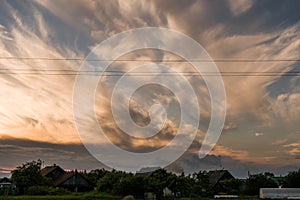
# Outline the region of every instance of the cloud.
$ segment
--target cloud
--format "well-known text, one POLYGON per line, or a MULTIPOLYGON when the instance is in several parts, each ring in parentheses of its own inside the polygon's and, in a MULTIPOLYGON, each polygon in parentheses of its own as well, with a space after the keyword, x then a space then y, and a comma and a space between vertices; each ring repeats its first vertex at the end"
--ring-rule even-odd
POLYGON ((225 124, 223 128, 223 132, 226 132, 234 130, 238 128, 239 127, 235 124, 231 122, 226 124, 225 124))
POLYGON ((263 136, 265 134, 261 132, 256 132, 255 135, 257 137, 263 136))
POLYGON ((283 139, 280 139, 273 142, 272 145, 277 145, 275 146, 280 145, 286 144, 285 143, 289 140, 287 138, 283 139))
POLYGON ((288 152, 290 155, 298 157, 300 154, 300 142, 295 142, 291 143, 283 145, 283 148, 284 146, 287 150, 288 148, 288 152))
MULTIPOLYGON (((8 136, 41 142, 38 148, 23 148, 28 152, 47 152, 42 146, 50 146, 43 142, 52 141, 58 144, 75 144, 74 148, 82 148, 75 145, 81 143, 73 123, 72 108, 72 96, 74 76, 64 76, 46 75, 42 72, 38 75, 13 74, 17 69, 28 70, 45 70, 49 69, 78 70, 81 62, 63 60, 65 58, 73 58, 84 57, 92 47, 109 36, 133 28, 151 26, 166 27, 181 31, 199 42, 214 59, 254 60, 291 59, 299 59, 299 29, 297 1, 293 1, 292 7, 282 5, 287 3, 268 1, 263 2, 243 0, 215 1, 137 1, 130 2, 118 1, 109 2, 103 1, 62 1, 56 2, 47 0, 45 1, 33 1, 27 4, 5 1, 0 9, 4 17, 0 19, 0 55, 6 57, 36 57, 53 58, 62 60, 1 60, 0 65, 10 73, 0 76, 0 93, 4 95, 0 100, 0 127, 2 131, 1 137, 8 136), (294 17, 287 17, 292 12, 294 17)), ((280 141, 286 132, 290 133, 289 138, 297 138, 297 134, 300 108, 300 98, 297 78, 292 77, 285 88, 279 83, 284 73, 295 69, 294 62, 242 62, 231 63, 222 62, 216 64, 222 73, 235 72, 248 74, 282 72, 276 76, 223 76, 227 94, 227 122, 223 131, 231 131, 233 134, 224 134, 221 139, 231 144, 217 146, 213 153, 231 162, 243 162, 261 165, 265 162, 278 166, 279 160, 288 154, 279 154, 257 148, 259 139, 266 144, 286 145, 292 141, 280 141), (239 148, 240 141, 251 137, 248 150, 239 148), (270 141, 264 141, 264 137, 253 137, 253 130, 261 130, 255 136, 269 136, 269 133, 274 132, 270 141), (269 131, 275 125, 282 129, 269 131), (254 155, 261 153, 261 158, 254 155), (270 89, 270 84, 275 87, 270 89)), ((110 88, 103 86, 101 95, 96 96, 96 111, 100 123, 114 142, 122 147, 140 152, 153 150, 169 143, 176 133, 178 121, 174 116, 178 114, 178 109, 175 105, 175 98, 161 88, 153 87, 154 96, 143 91, 130 109, 134 119, 140 126, 149 123, 148 109, 141 109, 144 98, 155 99, 155 103, 169 104, 170 117, 158 136, 146 141, 129 138, 119 130, 110 114, 110 88)), ((202 138, 207 128, 210 114, 210 97, 202 77, 192 77, 188 79, 196 89, 201 111, 200 133, 202 138)), ((165 53, 150 51, 141 51, 122 57, 133 59, 146 58, 152 60, 163 59, 174 59, 179 57, 165 53)), ((165 63, 180 71, 192 70, 189 64, 182 63, 165 63)), ((140 62, 115 64, 115 69, 127 71, 140 62)), ((284 150, 291 156, 298 154, 296 146, 284 146, 284 150)), ((18 154, 22 151, 12 144, 4 147, 18 154)), ((220 158, 213 156, 207 160, 215 165, 220 164, 220 158)), ((117 81, 116 77, 110 77, 103 82, 108 85, 117 81)), ((188 165, 180 164, 195 169, 200 162, 196 161, 188 165)), ((70 152, 56 152, 56 154, 63 154, 70 157, 70 152)), ((186 104, 196 104, 186 97, 186 104)), ((91 132, 96 127, 89 127, 91 132)), ((24 161, 21 156, 15 157, 24 161)), ((286 162, 294 164, 294 160, 286 162)), ((181 95, 186 91, 181 90, 181 95)), ((150 105, 154 102, 146 102, 150 105)), ((160 120, 160 116, 154 119, 160 120)))
POLYGON ((10 168, 12 169, 6 168, 0 168, 0 173, 6 173, 7 174, 9 173, 14 169, 10 168))
POLYGON ((300 93, 287 93, 283 94, 280 94, 276 99, 272 101, 272 109, 275 115, 276 116, 277 116, 280 121, 284 122, 287 126, 292 127, 300 120, 300 93))
POLYGON ((241 14, 245 12, 251 8, 255 2, 254 0, 228 0, 229 5, 230 9, 232 12, 234 16, 240 15, 241 14))
POLYGON ((25 162, 40 159, 45 161, 44 165, 51 165, 55 163, 61 166, 66 169, 84 169, 88 170, 105 167, 103 165, 93 158, 81 144, 58 144, 47 142, 40 142, 29 140, 9 137, 3 138, 3 136, 0 140, 0 154, 1 164, 0 168, 4 168, 6 170, 1 170, 6 172, 11 170, 25 162))
MULTIPOLYGON (((199 29, 191 29, 207 22, 203 21, 194 21, 190 19, 206 7, 208 10, 218 6, 216 4, 190 1, 191 2, 174 4, 168 8, 164 4, 159 7, 160 3, 140 3, 137 5, 122 3, 107 3, 101 6, 107 8, 105 12, 101 14, 95 12, 95 7, 100 7, 100 4, 87 1, 84 4, 78 1, 74 2, 68 11, 61 9, 66 6, 66 2, 55 4, 50 1, 44 1, 42 2, 37 2, 58 18, 69 24, 74 28, 95 31, 103 31, 104 35, 109 36, 114 31, 125 30, 130 27, 123 27, 123 24, 129 24, 128 20, 134 18, 134 16, 124 17, 122 21, 114 24, 110 23, 105 27, 102 25, 114 20, 111 15, 115 13, 114 17, 121 15, 120 10, 122 10, 126 13, 131 13, 136 16, 143 16, 143 22, 153 23, 155 21, 157 25, 165 23, 182 17, 182 21, 175 22, 177 29, 183 28, 190 35, 198 35, 194 38, 204 43, 206 47, 213 56, 219 58, 225 57, 236 58, 258 58, 265 59, 275 57, 285 57, 291 52, 295 52, 295 46, 290 45, 282 51, 276 52, 286 45, 287 39, 296 40, 298 39, 291 36, 297 34, 297 30, 293 27, 283 31, 277 32, 276 31, 262 34, 234 35, 228 35, 225 26, 217 24, 206 29, 200 34, 199 29), (154 12, 163 8, 165 9, 156 19, 152 16, 154 12), (72 17, 75 13, 79 13, 81 21, 74 21, 72 17), (279 37, 270 45, 263 42, 275 37, 279 37), (87 17, 89 13, 96 16, 95 20, 90 20, 93 18, 87 17), (146 6, 151 6, 150 12, 143 11, 146 6), (184 11, 192 11, 188 14, 183 12, 179 12, 182 7, 184 11), (139 12, 133 12, 133 10, 142 10, 139 12), (190 23, 182 23, 190 20, 190 23)), ((265 102, 261 97, 266 95, 264 88, 265 84, 277 79, 273 77, 249 77, 245 78, 241 77, 230 78, 224 77, 227 91, 228 101, 228 115, 232 116, 236 116, 242 113, 247 113, 268 122, 269 116, 266 115, 265 102), (238 81, 241 84, 233 84, 238 81)), ((22 41, 19 34, 15 36, 21 40, 17 43, 32 41, 36 41, 31 43, 45 45, 44 50, 40 49, 35 52, 31 51, 27 54, 40 56, 41 52, 49 52, 48 48, 53 49, 43 43, 44 38, 39 41, 37 37, 33 34, 26 40, 22 41)), ((242 72, 246 70, 258 71, 263 70, 266 72, 271 71, 275 68, 280 70, 284 68, 278 64, 267 67, 265 63, 258 67, 254 64, 248 64, 248 66, 242 68, 242 72)), ((37 26, 41 33, 46 36, 50 32, 45 23, 44 15, 38 12, 35 12, 37 26)), ((237 70, 236 66, 230 66, 221 63, 217 65, 222 71, 237 70)), ((23 29, 30 33, 29 29, 23 21, 23 29)), ((51 95, 56 96, 58 92, 54 92, 49 88, 51 95)), ((72 86, 72 80, 68 80, 66 85, 72 86)), ((70 96, 70 92, 66 91, 65 97, 70 96)), ((137 26, 141 22, 136 21, 133 26, 137 26)), ((61 83, 61 79, 57 79, 53 82, 61 83)), ((201 15, 209 15, 205 10, 201 15)), ((204 99, 206 95, 202 95, 200 99, 204 99)), ((19 19, 15 12, 15 19, 19 19)), ((27 44, 27 51, 31 45, 27 44)), ((290 53, 288 57, 294 57, 290 53)), ((226 11, 221 14, 226 15, 226 11)), ((172 24, 168 24, 172 29, 172 24)), ((22 50, 18 50, 21 52, 27 52, 22 50)), ((60 54, 54 55, 60 57, 60 54)), ((66 63, 62 65, 71 65, 66 63)), ((209 106, 202 106, 206 108, 209 106)))
MULTIPOLYGON (((31 13, 30 23, 27 22, 28 18, 22 17, 22 11, 15 8, 8 2, 4 2, 3 7, 6 8, 5 12, 8 19, 12 18, 17 23, 8 25, 7 27, 13 40, 8 42, 0 40, 0 45, 3 46, 1 52, 1 56, 8 57, 20 57, 47 58, 62 59, 61 61, 49 60, 44 60, 0 59, 1 68, 7 69, 1 76, 0 92, 7 98, 1 98, 0 115, 1 119, 0 125, 2 132, 6 135, 40 141, 55 141, 59 143, 72 142, 80 142, 79 138, 76 134, 72 119, 72 91, 74 76, 65 76, 43 75, 43 70, 60 69, 66 70, 80 67, 78 63, 72 61, 62 60, 63 58, 76 55, 77 54, 70 49, 63 51, 59 46, 51 44, 50 37, 53 33, 49 28, 48 22, 43 14, 38 9, 31 13), (30 24, 37 24, 33 29, 30 24)), ((26 6, 29 10, 33 7, 32 2, 26 6)), ((4 30, 3 25, 0 30, 4 30)))
POLYGON ((10 35, 6 28, 5 26, 4 28, 4 26, 0 24, 0 39, 7 40, 13 40, 13 39, 10 35))

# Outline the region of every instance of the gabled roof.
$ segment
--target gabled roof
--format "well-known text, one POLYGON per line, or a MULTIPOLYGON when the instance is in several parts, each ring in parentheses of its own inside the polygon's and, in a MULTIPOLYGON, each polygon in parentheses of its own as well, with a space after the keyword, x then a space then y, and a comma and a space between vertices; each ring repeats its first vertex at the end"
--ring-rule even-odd
POLYGON ((5 177, 1 179, 0 177, 0 185, 11 185, 11 183, 9 179, 10 178, 5 177))
POLYGON ((2 177, 4 178, 0 178, 0 181, 1 183, 6 182, 10 182, 10 179, 6 177, 2 177))
MULTIPOLYGON (((93 185, 92 183, 81 174, 76 171, 78 170, 67 172, 60 167, 56 165, 52 165, 54 166, 48 166, 42 169, 41 172, 43 176, 49 176, 51 177, 53 182, 52 182, 54 187, 58 187, 61 186, 71 178, 75 176, 78 178, 79 176, 81 180, 84 179, 88 185, 92 187, 93 185), (56 173, 56 171, 59 171, 59 173, 56 173), (55 176, 52 175, 55 174, 55 176)), ((78 186, 78 183, 74 183, 75 185, 77 184, 78 186)), ((75 179, 76 181, 76 178, 75 179)))
POLYGON ((41 170, 42 175, 45 176, 46 176, 52 172, 57 169, 59 169, 63 171, 65 171, 63 169, 56 165, 52 165, 54 166, 47 166, 41 170))
POLYGON ((58 186, 66 181, 74 175, 77 173, 75 172, 66 172, 60 176, 55 180, 53 184, 55 187, 58 186))
POLYGON ((235 178, 226 170, 213 170, 215 171, 210 171, 207 173, 207 177, 208 175, 210 185, 213 187, 224 177, 226 177, 224 176, 235 178))
POLYGON ((159 167, 143 167, 145 168, 141 168, 138 172, 137 170, 136 175, 145 176, 150 176, 155 172, 157 172, 155 171, 162 169, 159 167))
POLYGON ((66 172, 58 177, 53 183, 53 184, 55 187, 60 186, 60 185, 65 183, 67 181, 74 176, 79 176, 86 181, 86 183, 92 186, 93 184, 81 174, 76 171, 72 171, 70 172, 66 172))

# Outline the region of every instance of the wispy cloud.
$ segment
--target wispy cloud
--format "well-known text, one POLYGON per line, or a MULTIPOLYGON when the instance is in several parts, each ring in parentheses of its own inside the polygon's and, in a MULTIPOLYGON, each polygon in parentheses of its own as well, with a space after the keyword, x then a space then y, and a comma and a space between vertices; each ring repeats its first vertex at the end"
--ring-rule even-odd
POLYGON ((9 40, 13 40, 13 39, 10 35, 8 31, 4 26, 0 24, 0 39, 9 40))
POLYGON ((239 15, 245 12, 251 8, 255 1, 253 0, 228 0, 228 1, 230 8, 230 9, 235 16, 239 15))
MULTIPOLYGON (((269 15, 266 11, 260 9, 257 1, 240 0, 218 1, 115 1, 111 2, 103 1, 54 1, 47 0, 43 1, 33 1, 19 7, 8 1, 4 1, 2 9, 6 17, 0 19, 0 55, 4 57, 36 57, 62 59, 60 60, 0 60, 1 67, 7 69, 7 74, 0 74, 0 93, 4 95, 0 100, 0 116, 1 140, 8 136, 42 142, 51 141, 60 144, 79 144, 80 140, 74 125, 72 113, 72 93, 75 76, 50 76, 43 74, 42 70, 56 69, 61 70, 78 70, 81 62, 64 60, 64 58, 83 58, 90 49, 106 38, 119 32, 139 27, 155 26, 173 28, 192 37, 205 47, 213 59, 244 60, 274 60, 273 62, 220 62, 216 64, 222 73, 235 72, 255 75, 253 76, 223 76, 227 94, 227 123, 223 129, 233 133, 222 135, 224 141, 232 141, 225 145, 219 144, 213 153, 246 163, 268 163, 278 165, 278 159, 288 155, 293 156, 299 153, 299 149, 292 145, 290 139, 283 141, 283 133, 288 132, 291 138, 297 138, 297 134, 300 109, 299 81, 298 77, 290 77, 286 89, 277 90, 283 85, 277 84, 286 72, 294 70, 296 62, 276 62, 275 60, 286 59, 295 60, 299 58, 300 25, 298 21, 282 18, 275 12, 269 15), (280 152, 273 155, 269 152, 259 146, 258 139, 272 146, 278 143, 280 152), (245 151, 238 143, 248 137, 250 142, 254 144, 245 151), (39 71, 39 75, 27 75, 23 73, 15 73, 18 69, 39 71), (280 72, 270 76, 255 76, 261 73, 269 73, 280 72), (269 130, 273 127, 280 127, 280 130, 269 130), (261 157, 254 156, 259 150, 261 157), (269 24, 281 24, 273 27, 269 24), (255 134, 252 130, 261 130, 255 134), (276 85, 271 90, 269 85, 276 85)), ((111 88, 103 86, 96 95, 96 110, 99 121, 114 142, 123 148, 145 151, 156 149, 168 143, 176 133, 178 121, 175 117, 169 119, 158 136, 149 141, 129 139, 121 132, 113 121, 110 111, 110 102, 111 88)), ((140 101, 132 102, 131 113, 137 124, 142 125, 149 123, 148 109, 139 106, 142 98, 154 99, 154 103, 173 104, 166 110, 173 111, 173 116, 177 115, 176 98, 161 89, 153 87, 154 95, 144 94, 139 96, 140 101)), ((196 90, 201 112, 200 132, 203 137, 210 114, 210 96, 201 77, 188 78, 196 90)), ((134 53, 123 57, 133 59, 141 58, 166 60, 176 58, 176 56, 160 52, 146 51, 141 53, 134 53)), ((167 63, 172 67, 180 71, 191 70, 190 65, 183 63, 167 63)), ((117 63, 114 67, 125 71, 130 69, 134 63, 117 63)), ((116 83, 117 78, 107 78, 105 84, 116 83)), ((29 152, 45 150, 25 148, 29 152)), ((219 159, 211 157, 215 164, 219 164, 219 159)), ((187 97, 186 104, 195 104, 187 97)), ((55 152, 60 155, 69 152, 55 152)), ((277 3, 278 9, 283 6, 277 3)), ((15 145, 13 152, 18 151, 15 145)), ((13 146, 6 146, 7 150, 13 146)), ((143 63, 135 62, 134 65, 143 63)), ((89 127, 91 131, 95 128, 89 127)))

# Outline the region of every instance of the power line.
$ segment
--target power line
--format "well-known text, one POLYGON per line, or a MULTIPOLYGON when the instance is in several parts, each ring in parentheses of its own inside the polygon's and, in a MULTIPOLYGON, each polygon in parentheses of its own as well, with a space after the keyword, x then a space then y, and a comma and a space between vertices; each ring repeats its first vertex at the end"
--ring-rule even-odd
MULTIPOLYGON (((123 73, 138 74, 143 73, 162 74, 177 74, 200 73, 196 71, 191 71, 177 72, 173 71, 169 72, 164 71, 160 72, 146 71, 134 71, 130 72, 113 70, 108 70, 104 71, 100 70, 81 70, 61 69, 16 69, 0 68, 0 71, 5 71, 9 72, 16 71, 20 71, 20 73, 27 72, 62 72, 60 71, 66 72, 83 73, 81 72, 100 73, 120 73, 125 74, 123 73)), ((265 72, 255 71, 225 71, 221 72, 200 72, 203 73, 300 73, 300 71, 286 71, 288 72, 276 71, 265 72)))
POLYGON ((261 60, 257 59, 216 59, 208 60, 202 59, 204 60, 198 59, 187 60, 181 59, 174 59, 170 60, 156 59, 151 60, 149 59, 139 59, 135 60, 131 59, 109 60, 103 59, 96 59, 76 58, 56 58, 36 57, 0 57, 0 60, 37 60, 58 61, 80 61, 101 62, 176 62, 213 62, 224 63, 228 62, 231 63, 235 62, 244 63, 253 62, 253 63, 274 62, 300 62, 300 59, 265 59, 261 60))
MULTIPOLYGON (((113 76, 117 77, 126 76, 140 77, 159 76, 258 76, 256 77, 263 76, 300 76, 300 72, 289 72, 291 73, 285 72, 235 72, 228 72, 212 73, 208 72, 200 73, 202 74, 191 72, 193 73, 152 73, 154 72, 146 73, 124 73, 116 72, 118 73, 113 73, 109 72, 111 73, 104 73, 103 76, 113 76)), ((91 73, 86 72, 72 73, 67 73, 53 72, 49 73, 45 72, 41 73, 37 72, 6 72, 0 71, 0 75, 54 75, 59 76, 57 75, 66 76, 97 76, 101 75, 94 72, 96 71, 90 71, 94 73, 91 73)))
MULTIPOLYGON (((300 71, 290 71, 286 72, 276 71, 269 72, 251 71, 239 72, 239 71, 215 72, 203 72, 200 74, 194 71, 182 72, 155 72, 151 71, 135 72, 128 72, 113 70, 102 71, 100 70, 84 70, 82 71, 70 69, 34 69, 16 68, 12 69, 6 68, 0 68, 0 75, 63 75, 67 76, 86 75, 92 76, 93 75, 99 75, 99 73, 104 73, 104 76, 176 76, 180 75, 189 76, 249 76, 300 76, 300 71)), ((181 63, 186 62, 235 62, 250 62, 254 63, 273 62, 300 62, 300 59, 274 59, 260 60, 242 59, 238 60, 234 59, 200 60, 195 60, 187 61, 182 59, 164 60, 155 60, 143 59, 134 60, 130 59, 126 60, 104 60, 97 59, 93 60, 87 60, 85 61, 106 62, 145 62, 177 62, 181 63)), ((63 60, 84 61, 85 58, 57 58, 35 57, 0 57, 0 60, 50 60, 54 61, 63 60)))
POLYGON ((55 75, 78 75, 76 74, 83 75, 93 75, 93 72, 96 76, 100 73, 107 75, 114 75, 118 76, 129 75, 165 75, 216 75, 220 74, 225 75, 237 74, 238 75, 244 74, 253 75, 296 75, 300 73, 300 71, 289 71, 285 72, 279 71, 268 71, 270 72, 264 71, 231 71, 211 72, 207 71, 199 73, 200 72, 194 71, 186 71, 180 72, 170 71, 172 72, 164 71, 160 72, 150 71, 136 71, 128 72, 117 70, 105 70, 107 71, 99 70, 84 70, 62 69, 28 69, 20 68, 14 69, 4 68, 0 68, 0 74, 33 74, 48 75, 46 74, 55 75))
MULTIPOLYGON (((36 72, 34 73, 43 72, 61 72, 80 73, 113 73, 126 74, 124 73, 133 74, 182 74, 199 74, 199 72, 191 71, 181 72, 177 72, 171 71, 173 72, 169 72, 161 71, 163 72, 143 71, 139 71, 141 72, 135 71, 129 72, 112 70, 108 70, 104 71, 100 70, 84 70, 54 69, 16 69, 0 68, 0 72, 7 73, 15 73, 11 71, 17 71, 19 72, 14 72, 20 74, 25 73, 29 73, 36 72)), ((239 73, 246 73, 253 74, 257 73, 278 74, 285 74, 283 73, 291 74, 295 74, 300 73, 300 71, 286 71, 288 72, 276 71, 265 72, 255 71, 225 71, 221 72, 201 72, 202 74, 209 73, 220 73, 224 74, 239 73)))

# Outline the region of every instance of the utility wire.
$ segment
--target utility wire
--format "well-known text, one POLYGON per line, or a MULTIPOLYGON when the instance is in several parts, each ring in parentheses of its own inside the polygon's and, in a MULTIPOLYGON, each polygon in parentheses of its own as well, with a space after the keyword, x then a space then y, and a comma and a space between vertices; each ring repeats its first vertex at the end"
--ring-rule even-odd
MULTIPOLYGON (((83 70, 83 71, 68 69, 31 69, 17 68, 13 69, 5 68, 0 68, 0 75, 62 75, 67 76, 86 75, 93 76, 98 75, 102 72, 104 76, 176 76, 180 75, 189 76, 300 76, 300 71, 290 71, 286 72, 274 71, 270 72, 250 71, 240 72, 236 71, 218 72, 203 72, 200 74, 197 72, 192 71, 184 72, 155 72, 151 71, 135 72, 128 72, 112 70, 103 71, 95 70, 83 70)), ((0 60, 40 60, 57 61, 61 60, 76 61, 106 62, 167 62, 171 63, 200 62, 215 62, 238 63, 253 63, 276 62, 300 62, 300 59, 268 59, 264 60, 244 59, 227 59, 205 60, 189 60, 189 61, 182 59, 163 60, 161 59, 154 60, 146 59, 141 59, 135 60, 131 59, 119 60, 103 60, 99 59, 89 60, 85 60, 85 58, 57 58, 35 57, 0 57, 0 60)))
MULTIPOLYGON (((81 70, 83 71, 78 70, 50 69, 4 69, 0 69, 0 72, 7 73, 14 73, 13 71, 19 71, 15 73, 30 73, 35 72, 35 73, 42 72, 42 73, 47 72, 60 72, 79 73, 113 73, 126 74, 124 73, 133 74, 181 74, 199 74, 199 72, 193 71, 180 72, 176 72, 172 71, 173 72, 169 72, 161 71, 163 72, 145 71, 139 71, 141 72, 136 71, 128 72, 124 71, 108 70, 104 71, 100 70, 81 70)), ((277 74, 286 73, 294 74, 296 73, 300 73, 300 71, 286 71, 288 72, 276 71, 265 72, 255 71, 231 71, 211 72, 205 71, 207 72, 200 72, 204 74, 207 73, 221 73, 225 74, 232 73, 250 73, 248 74, 255 73, 268 73, 272 74, 273 73, 277 74)))
POLYGON ((272 75, 276 76, 279 75, 292 76, 300 74, 300 71, 286 71, 288 72, 276 71, 265 72, 259 71, 234 71, 212 72, 207 71, 199 73, 195 71, 173 72, 175 71, 170 72, 162 71, 163 72, 147 71, 140 71, 127 72, 115 70, 109 70, 105 71, 99 70, 85 70, 79 71, 81 70, 63 69, 23 69, 16 69, 0 68, 0 74, 11 74, 20 75, 24 74, 35 75, 97 75, 102 74, 106 76, 146 76, 144 75, 150 76, 161 75, 166 76, 183 75, 187 76, 210 75, 247 75, 251 76, 266 75, 270 76, 272 75))
MULTIPOLYGON (((104 72, 102 76, 113 76, 117 77, 126 76, 136 76, 140 77, 145 76, 300 76, 300 72, 253 72, 249 73, 243 72, 227 72, 213 73, 209 72, 199 73, 159 73, 160 72, 154 73, 153 72, 147 73, 138 73, 140 72, 134 73, 119 73, 121 72, 113 73, 108 73, 104 72)), ((6 72, 0 71, 0 75, 52 75, 73 76, 98 76, 101 74, 99 73, 95 73, 95 71, 91 71, 91 73, 85 72, 72 73, 50 72, 52 73, 46 72, 41 73, 37 72, 6 72)))
POLYGON ((38 60, 59 61, 81 61, 102 62, 231 62, 239 62, 243 63, 248 62, 260 63, 267 62, 300 62, 300 59, 265 59, 261 60, 255 59, 216 59, 208 60, 202 59, 204 60, 197 59, 191 60, 177 59, 168 60, 158 59, 149 60, 151 59, 136 59, 138 60, 128 59, 112 60, 96 59, 76 58, 56 58, 36 57, 0 57, 0 60, 38 60))

